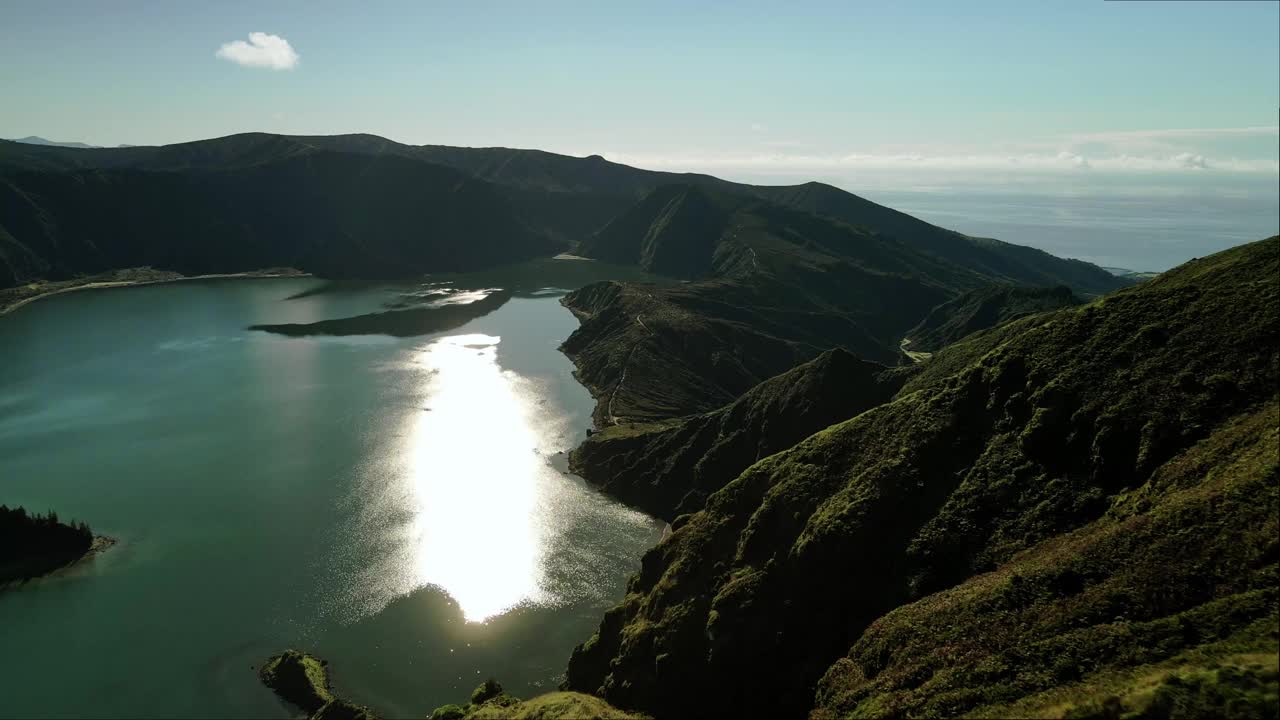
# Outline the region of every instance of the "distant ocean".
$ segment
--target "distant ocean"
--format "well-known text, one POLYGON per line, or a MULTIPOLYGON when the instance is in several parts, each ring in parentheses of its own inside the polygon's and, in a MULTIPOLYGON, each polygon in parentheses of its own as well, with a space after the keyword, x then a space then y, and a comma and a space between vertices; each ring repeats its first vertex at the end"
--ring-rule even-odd
POLYGON ((1280 233, 1280 194, 1275 176, 1259 180, 1225 182, 1206 187, 1123 183, 1067 189, 1032 184, 1024 189, 1011 185, 999 187, 963 186, 865 190, 860 192, 844 181, 841 186, 867 198, 935 224, 961 232, 1036 247, 1062 257, 1077 258, 1105 266, 1142 271, 1163 271, 1199 256, 1280 233))
POLYGON ((1280 176, 1262 173, 1251 174, 1193 170, 1174 174, 1125 174, 1092 170, 1068 173, 1020 173, 877 170, 846 171, 838 175, 820 170, 764 173, 729 168, 701 167, 695 169, 740 182, 788 186, 811 180, 824 182, 948 229, 1042 249, 1057 256, 1085 260, 1102 266, 1139 271, 1164 271, 1192 259, 1280 233, 1280 176))

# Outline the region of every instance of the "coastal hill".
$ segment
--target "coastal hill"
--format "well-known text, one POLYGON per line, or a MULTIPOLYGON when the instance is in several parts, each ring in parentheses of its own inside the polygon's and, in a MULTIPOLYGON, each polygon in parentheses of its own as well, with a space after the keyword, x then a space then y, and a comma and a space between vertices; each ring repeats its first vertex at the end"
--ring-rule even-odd
MULTIPOLYGON (((1044 712, 1107 716, 1132 712, 1163 716, 1173 707, 1258 714, 1276 706, 1278 471, 1277 442, 1280 360, 1274 341, 1280 321, 1280 238, 1271 238, 1186 264, 1145 283, 1082 305, 1028 316, 970 336, 942 350, 914 371, 892 400, 856 414, 750 466, 706 499, 704 509, 677 519, 675 532, 646 555, 624 598, 570 661, 565 689, 598 694, 615 705, 664 717, 751 715, 821 718, 916 715, 1026 716, 1044 712)), ((786 420, 795 398, 769 406, 762 388, 745 406, 745 431, 786 420)), ((650 487, 678 484, 688 477, 688 461, 675 460, 642 479, 650 487)), ((733 443, 730 426, 721 424, 712 443, 733 443)), ((707 441, 694 427, 685 436, 690 444, 707 441)))

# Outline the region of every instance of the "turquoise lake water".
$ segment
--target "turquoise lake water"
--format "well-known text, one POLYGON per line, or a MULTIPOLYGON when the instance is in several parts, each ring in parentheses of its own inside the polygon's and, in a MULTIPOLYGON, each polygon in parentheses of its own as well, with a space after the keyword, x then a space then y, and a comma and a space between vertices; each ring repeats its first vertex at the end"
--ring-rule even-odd
POLYGON ((564 455, 589 428, 592 400, 557 347, 578 323, 557 301, 566 290, 619 272, 609 267, 562 259, 475 276, 432 279, 420 286, 331 288, 308 278, 200 281, 66 294, 41 300, 0 319, 0 502, 85 521, 119 545, 69 570, 0 593, 0 716, 289 717, 294 712, 258 683, 253 667, 287 646, 310 650, 329 660, 339 693, 391 717, 423 717, 437 705, 463 701, 489 675, 522 696, 554 689, 574 645, 591 636, 604 610, 617 602, 642 553, 660 539, 664 523, 613 502, 566 473, 564 455), (304 323, 376 313, 405 305, 429 309, 467 302, 500 289, 512 295, 495 309, 447 330, 412 336, 289 337, 245 328, 253 324, 304 323))

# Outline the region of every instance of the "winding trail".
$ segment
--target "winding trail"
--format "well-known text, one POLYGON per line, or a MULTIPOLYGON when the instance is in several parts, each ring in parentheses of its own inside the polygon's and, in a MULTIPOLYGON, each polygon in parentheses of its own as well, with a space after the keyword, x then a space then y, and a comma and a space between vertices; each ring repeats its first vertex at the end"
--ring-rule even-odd
POLYGON ((900 350, 906 355, 915 363, 920 363, 928 359, 932 356, 933 352, 917 351, 912 351, 907 349, 911 343, 911 339, 903 338, 900 343, 900 350))
MULTIPOLYGON (((606 410, 606 414, 609 424, 614 425, 620 424, 617 418, 613 411, 614 402, 618 393, 622 388, 626 378, 630 362, 636 350, 643 341, 648 337, 654 334, 643 322, 642 318, 642 314, 637 314, 635 320, 645 331, 648 335, 639 339, 633 344, 624 361, 621 374, 618 382, 612 390, 606 410)), ((652 294, 648 296, 652 300, 652 294)))

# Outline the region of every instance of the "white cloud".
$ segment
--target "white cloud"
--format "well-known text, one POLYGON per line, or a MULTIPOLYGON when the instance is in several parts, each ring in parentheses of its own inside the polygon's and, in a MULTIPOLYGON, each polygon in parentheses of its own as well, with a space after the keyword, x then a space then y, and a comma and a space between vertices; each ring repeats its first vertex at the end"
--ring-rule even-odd
POLYGON ((237 40, 223 44, 216 52, 216 57, 230 61, 246 67, 269 68, 275 70, 286 70, 295 68, 299 61, 299 55, 285 38, 277 35, 259 32, 250 32, 248 42, 237 40))
POLYGON ((1190 153, 1181 153, 1172 158, 1176 161, 1180 163, 1183 167, 1188 168, 1207 169, 1209 166, 1204 156, 1202 155, 1190 153))
POLYGON ((1248 127, 1156 129, 1150 130, 1097 132, 1091 133, 1080 133, 1069 136, 1074 142, 1113 142, 1176 139, 1211 138, 1249 136, 1273 136, 1280 135, 1280 126, 1250 126, 1248 127))
POLYGON ((1072 167, 1086 169, 1092 167, 1087 159, 1080 155, 1073 153, 1063 151, 1058 153, 1057 159, 1064 162, 1069 163, 1072 167))

